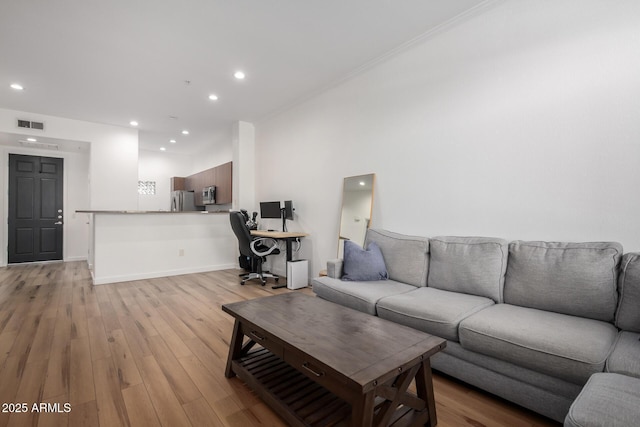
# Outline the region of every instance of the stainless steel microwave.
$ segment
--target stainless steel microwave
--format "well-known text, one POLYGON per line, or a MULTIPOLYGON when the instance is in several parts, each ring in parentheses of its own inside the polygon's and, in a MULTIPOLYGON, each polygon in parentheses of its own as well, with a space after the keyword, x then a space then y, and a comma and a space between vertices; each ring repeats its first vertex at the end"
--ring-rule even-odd
POLYGON ((216 203, 215 199, 216 187, 214 186, 210 186, 208 187, 204 187, 202 192, 203 196, 203 204, 207 205, 210 204, 214 204, 216 203))

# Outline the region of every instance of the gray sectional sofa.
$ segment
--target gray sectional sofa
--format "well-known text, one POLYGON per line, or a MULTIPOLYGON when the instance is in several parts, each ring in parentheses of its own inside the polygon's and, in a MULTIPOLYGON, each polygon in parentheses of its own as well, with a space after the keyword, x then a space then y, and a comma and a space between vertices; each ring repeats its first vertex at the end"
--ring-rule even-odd
POLYGON ((624 423, 625 411, 636 411, 635 416, 640 418, 640 394, 634 396, 628 385, 640 380, 640 253, 624 254, 620 244, 612 242, 601 243, 513 242, 492 238, 435 237, 431 238, 402 235, 382 230, 369 229, 364 247, 373 241, 380 247, 389 276, 387 280, 359 282, 341 280, 342 260, 331 260, 327 266, 327 276, 312 280, 313 291, 319 297, 448 339, 447 347, 431 359, 433 368, 558 421, 571 425, 614 425, 617 416, 624 423), (621 386, 621 391, 635 405, 623 404, 619 407, 596 408, 589 402, 602 399, 602 393, 610 397, 611 383, 621 386))

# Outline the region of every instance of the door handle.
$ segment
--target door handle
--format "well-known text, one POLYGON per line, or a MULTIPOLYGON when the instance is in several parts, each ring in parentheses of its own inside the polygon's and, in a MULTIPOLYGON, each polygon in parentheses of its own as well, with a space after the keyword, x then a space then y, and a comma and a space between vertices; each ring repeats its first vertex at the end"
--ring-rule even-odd
POLYGON ((62 221, 58 221, 53 224, 55 225, 61 225, 64 223, 62 221))

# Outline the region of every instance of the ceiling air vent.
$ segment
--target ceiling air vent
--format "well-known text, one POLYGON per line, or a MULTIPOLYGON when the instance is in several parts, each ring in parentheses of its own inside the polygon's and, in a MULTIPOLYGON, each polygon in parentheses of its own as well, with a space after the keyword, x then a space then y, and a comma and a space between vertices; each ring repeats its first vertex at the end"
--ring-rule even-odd
POLYGON ((42 122, 31 121, 18 119, 17 124, 19 128, 33 129, 40 130, 44 130, 44 123, 42 122))

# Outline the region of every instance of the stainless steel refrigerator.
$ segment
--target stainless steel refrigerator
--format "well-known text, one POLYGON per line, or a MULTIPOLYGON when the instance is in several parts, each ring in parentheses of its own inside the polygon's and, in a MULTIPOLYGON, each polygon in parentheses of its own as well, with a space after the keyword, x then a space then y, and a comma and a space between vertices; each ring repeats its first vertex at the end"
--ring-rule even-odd
POLYGON ((171 212, 190 211, 194 211, 198 210, 195 204, 195 199, 193 191, 173 191, 171 195, 171 212))

